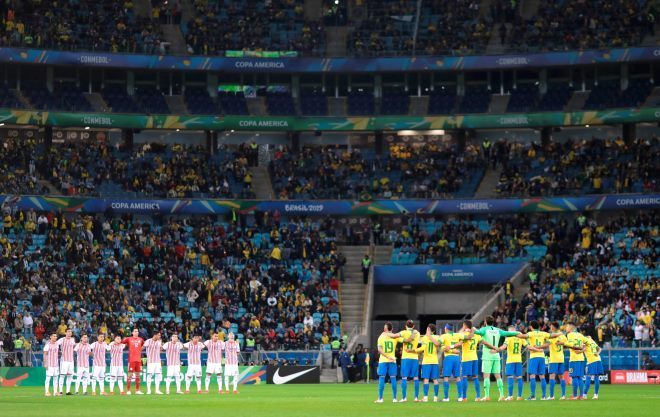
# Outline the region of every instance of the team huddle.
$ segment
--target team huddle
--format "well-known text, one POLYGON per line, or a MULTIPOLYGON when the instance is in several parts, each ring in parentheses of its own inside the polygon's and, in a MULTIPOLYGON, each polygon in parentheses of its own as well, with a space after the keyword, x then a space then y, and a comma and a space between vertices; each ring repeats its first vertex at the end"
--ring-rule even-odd
POLYGON ((434 402, 438 402, 440 377, 444 378, 443 385, 444 393, 443 402, 449 402, 450 380, 456 380, 459 402, 468 401, 469 380, 473 382, 476 401, 489 401, 491 376, 495 377, 500 401, 523 400, 523 348, 530 352, 527 370, 531 395, 526 400, 536 400, 537 377, 540 381, 542 395, 541 400, 554 400, 556 383, 559 377, 561 389, 561 400, 566 399, 565 362, 564 349, 569 349, 569 370, 573 393, 571 400, 586 399, 592 381, 594 385, 593 399, 597 399, 600 383, 598 376, 604 373, 600 355, 601 349, 592 339, 581 334, 573 323, 566 323, 564 334, 556 321, 550 325, 550 332, 540 331, 540 324, 533 320, 527 333, 518 332, 513 325, 506 331, 494 327, 495 321, 490 315, 485 321, 485 327, 474 329, 471 321, 464 321, 460 332, 454 332, 453 326, 447 324, 442 335, 436 336, 436 325, 429 324, 423 336, 414 329, 414 322, 409 319, 404 330, 394 334, 391 322, 386 323, 377 343, 379 354, 378 374, 379 378, 377 403, 382 403, 386 377, 390 378, 394 402, 407 402, 408 381, 412 380, 414 384, 414 401, 427 402, 431 380, 434 388, 434 402), (402 343, 400 372, 402 397, 397 401, 397 376, 396 345, 402 343), (478 348, 480 344, 482 348, 481 356, 484 387, 484 395, 482 398, 478 365, 478 348), (507 379, 508 396, 505 396, 500 353, 506 351, 505 372, 507 379), (419 399, 420 378, 423 382, 423 398, 419 399), (443 355, 441 374, 438 356, 441 351, 443 355), (546 379, 546 360, 550 383, 546 379), (419 357, 422 353, 421 373, 419 357), (544 353, 549 349, 549 357, 544 353), (517 387, 517 396, 513 396, 517 387))
POLYGON ((163 394, 160 388, 163 377, 161 361, 161 352, 165 350, 167 369, 165 380, 166 393, 169 394, 171 383, 175 381, 177 394, 184 394, 180 387, 184 378, 181 372, 181 351, 186 349, 188 366, 185 376, 185 393, 189 393, 191 383, 194 379, 199 393, 208 393, 212 375, 216 375, 219 393, 229 393, 229 376, 233 377, 232 384, 234 393, 238 393, 237 388, 239 376, 238 357, 240 350, 239 342, 234 339, 234 334, 229 332, 227 341, 220 340, 218 334, 214 333, 209 341, 201 341, 199 336, 194 336, 192 340, 182 344, 175 333, 166 344, 162 342, 160 333, 155 333, 152 338, 145 340, 139 336, 138 330, 134 329, 131 337, 123 338, 116 336, 112 342, 107 343, 103 334, 98 335, 97 340, 90 344, 87 335, 82 336, 80 342, 76 343, 71 331, 67 331, 65 336, 58 339, 56 334, 52 334, 44 349, 44 364, 46 368, 45 395, 50 396, 50 384, 52 379, 53 392, 55 396, 78 394, 82 384, 82 394, 86 395, 91 382, 91 394, 96 395, 96 388, 98 383, 100 395, 113 394, 117 383, 121 395, 131 395, 131 382, 135 381, 135 394, 141 395, 140 386, 140 374, 142 370, 142 351, 146 349, 146 374, 147 394, 152 394, 151 385, 155 382, 155 394, 163 394), (208 352, 206 367, 205 390, 202 392, 202 369, 201 352, 206 348, 208 352), (105 391, 105 385, 107 364, 106 353, 110 351, 109 393, 105 391), (124 351, 128 347, 128 376, 124 370, 124 351), (222 390, 223 355, 225 391, 222 390), (72 394, 71 387, 75 375, 75 387, 72 394), (124 378, 127 382, 127 390, 124 392, 124 378), (93 360, 90 374, 90 356, 93 360), (62 390, 66 379, 66 391, 62 390), (74 370, 74 353, 76 357, 74 370))

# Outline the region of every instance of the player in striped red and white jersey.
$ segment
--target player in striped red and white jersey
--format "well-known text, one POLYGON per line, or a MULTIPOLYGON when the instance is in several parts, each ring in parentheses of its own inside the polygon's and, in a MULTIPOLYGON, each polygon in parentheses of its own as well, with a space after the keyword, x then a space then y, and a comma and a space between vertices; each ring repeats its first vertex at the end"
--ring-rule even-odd
POLYGON ((232 382, 234 395, 238 393, 237 388, 239 376, 238 363, 238 357, 240 350, 239 342, 234 339, 234 335, 231 331, 228 336, 228 340, 225 344, 225 385, 228 393, 229 385, 229 375, 233 376, 233 380, 232 382))
POLYGON ((176 382, 177 394, 184 394, 181 390, 181 374, 180 367, 181 363, 180 358, 180 354, 183 344, 179 342, 178 336, 177 334, 173 334, 168 342, 161 347, 166 351, 167 373, 165 381, 166 383, 166 394, 170 394, 170 384, 174 378, 176 382))
POLYGON ((104 386, 106 363, 106 352, 111 349, 105 341, 105 337, 102 333, 97 336, 97 341, 91 344, 90 348, 93 356, 92 380, 92 395, 96 395, 96 385, 98 382, 100 389, 100 394, 105 396, 104 386))
POLYGON ((59 348, 60 346, 57 342, 57 334, 51 334, 49 340, 45 345, 43 350, 44 352, 43 362, 46 369, 45 390, 45 396, 50 396, 49 387, 51 377, 53 380, 53 393, 56 397, 60 395, 58 389, 59 367, 59 348))
POLYGON ((194 377, 197 385, 198 393, 201 393, 201 377, 202 373, 201 368, 201 351, 205 348, 204 344, 200 342, 200 338, 198 335, 194 335, 192 340, 184 344, 184 346, 187 350, 188 363, 188 367, 186 375, 186 393, 189 393, 190 384, 194 377))
POLYGON ((212 374, 217 375, 217 380, 219 393, 222 393, 222 352, 224 349, 224 342, 220 340, 218 334, 214 332, 210 340, 207 340, 204 344, 208 351, 205 384, 205 392, 208 393, 212 374))
POLYGON ((80 343, 76 344, 74 350, 76 353, 76 374, 75 389, 74 393, 78 394, 81 382, 84 386, 82 391, 83 395, 87 395, 87 389, 90 381, 89 364, 89 358, 91 354, 91 350, 87 335, 82 335, 80 343))
POLYGON ((160 390, 160 384, 162 380, 162 369, 160 356, 162 345, 160 332, 156 332, 151 339, 146 340, 144 344, 147 354, 147 394, 151 394, 151 382, 155 374, 155 393, 159 395, 163 394, 160 390))
POLYGON ((114 395, 114 386, 116 381, 119 385, 120 395, 125 395, 123 382, 126 375, 124 371, 123 359, 123 355, 126 345, 122 343, 122 339, 121 336, 116 336, 113 342, 109 345, 111 357, 110 372, 110 395, 114 395))
POLYGON ((74 350, 76 343, 75 339, 72 335, 72 330, 67 330, 64 337, 60 338, 56 343, 60 346, 61 354, 59 385, 59 393, 62 394, 63 387, 65 380, 66 375, 66 394, 71 395, 70 389, 74 373, 74 350))

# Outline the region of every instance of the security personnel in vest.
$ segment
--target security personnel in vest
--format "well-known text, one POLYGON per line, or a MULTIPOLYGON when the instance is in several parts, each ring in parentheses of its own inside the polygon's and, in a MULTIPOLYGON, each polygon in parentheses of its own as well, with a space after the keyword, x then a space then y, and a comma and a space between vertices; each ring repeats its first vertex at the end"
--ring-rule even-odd
POLYGON ((254 351, 255 344, 255 340, 251 333, 248 333, 248 334, 245 340, 245 351, 246 353, 250 353, 254 351))
POLYGON ((21 337, 16 337, 14 340, 14 350, 16 353, 17 360, 18 360, 21 367, 23 367, 23 349, 24 345, 23 341, 21 337))
POLYGON ((492 145, 489 139, 487 137, 482 143, 482 148, 483 156, 485 161, 489 161, 490 160, 491 146, 492 145))
POLYGON ((368 279, 371 262, 371 261, 368 255, 367 256, 366 254, 361 263, 362 263, 361 268, 362 266, 363 279, 363 283, 366 284, 368 283, 368 279))
POLYGON ((338 338, 334 337, 331 343, 332 360, 331 361, 331 368, 335 369, 335 362, 338 358, 339 351, 341 347, 341 342, 338 338))

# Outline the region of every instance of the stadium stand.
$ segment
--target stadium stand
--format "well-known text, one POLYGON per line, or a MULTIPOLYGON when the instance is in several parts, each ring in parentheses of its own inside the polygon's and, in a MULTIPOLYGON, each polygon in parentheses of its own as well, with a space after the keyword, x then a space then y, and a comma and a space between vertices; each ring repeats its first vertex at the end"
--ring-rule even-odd
POLYGON ((296 156, 285 149, 277 150, 270 165, 270 170, 275 192, 282 199, 329 198, 369 199, 376 196, 382 198, 400 198, 404 197, 421 198, 444 195, 471 196, 475 191, 483 175, 483 166, 479 163, 478 150, 471 146, 462 154, 449 147, 431 144, 420 147, 392 144, 387 154, 377 157, 372 149, 347 149, 324 147, 306 147, 296 156))
POLYGON ((116 334, 128 334, 133 326, 164 333, 179 332, 187 341, 194 333, 215 330, 236 333, 241 343, 248 334, 254 337, 258 345, 268 350, 318 348, 332 336, 339 337, 340 316, 337 302, 338 274, 341 258, 334 243, 333 222, 319 222, 308 219, 283 219, 276 215, 241 225, 201 217, 137 218, 130 216, 78 216, 66 218, 57 213, 15 212, 4 210, 4 227, 0 236, 2 251, 11 261, 3 261, 0 278, 0 291, 3 307, 0 317, 0 334, 23 334, 35 337, 38 344, 43 340, 46 329, 56 329, 59 334, 69 327, 77 334, 101 330, 116 334), (34 328, 24 329, 22 317, 29 312, 34 319, 34 328))

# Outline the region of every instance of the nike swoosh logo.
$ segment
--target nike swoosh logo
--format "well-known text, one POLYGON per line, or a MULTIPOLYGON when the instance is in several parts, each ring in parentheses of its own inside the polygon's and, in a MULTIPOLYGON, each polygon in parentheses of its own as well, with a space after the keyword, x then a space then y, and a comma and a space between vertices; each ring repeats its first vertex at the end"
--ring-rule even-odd
POLYGON ((273 376, 273 383, 276 384, 284 384, 298 377, 310 372, 314 370, 316 368, 311 368, 306 370, 289 375, 285 376, 280 376, 279 373, 280 368, 278 368, 273 376))

